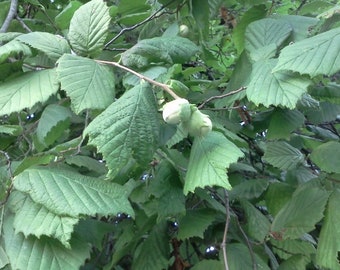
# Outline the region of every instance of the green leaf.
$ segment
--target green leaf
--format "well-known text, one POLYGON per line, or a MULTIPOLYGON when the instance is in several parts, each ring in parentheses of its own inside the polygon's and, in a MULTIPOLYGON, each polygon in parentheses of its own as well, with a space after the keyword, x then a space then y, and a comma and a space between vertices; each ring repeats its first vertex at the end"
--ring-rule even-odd
POLYGON ((135 254, 137 253, 136 257, 133 260, 132 266, 132 270, 151 270, 168 269, 168 259, 170 255, 170 251, 169 244, 164 244, 169 242, 170 240, 168 236, 167 229, 167 222, 162 222, 156 225, 155 225, 147 239, 143 242, 139 248, 139 253, 138 250, 135 254))
POLYGON ((205 138, 195 138, 190 157, 187 174, 185 178, 184 193, 185 195, 189 192, 194 192, 195 188, 200 187, 204 188, 206 186, 220 186, 231 190, 231 186, 228 180, 227 169, 231 163, 238 162, 236 161, 244 155, 238 148, 238 147, 231 142, 219 132, 210 132, 205 138))
POLYGON ((304 16, 290 15, 282 15, 276 14, 272 17, 277 20, 286 22, 287 23, 291 26, 293 30, 292 33, 292 40, 295 42, 302 40, 310 36, 310 29, 314 26, 319 22, 319 19, 311 17, 304 16))
POLYGON ((27 237, 26 239, 22 233, 15 233, 13 226, 13 217, 7 217, 4 222, 3 231, 4 247, 8 256, 11 265, 11 269, 31 269, 40 270, 51 269, 56 270, 75 269, 79 269, 80 267, 90 255, 90 251, 91 247, 85 242, 76 236, 72 237, 71 243, 71 249, 66 248, 57 240, 43 236, 39 239, 33 236, 27 237))
POLYGON ((301 270, 308 269, 307 265, 309 264, 310 260, 311 259, 304 257, 306 256, 298 255, 293 255, 288 259, 282 262, 279 267, 278 270, 301 270))
POLYGON ((55 23, 58 28, 63 30, 69 28, 70 22, 76 10, 79 9, 82 4, 81 2, 77 1, 70 1, 66 7, 55 17, 55 23))
POLYGON ((296 239, 300 237, 305 233, 312 231, 315 227, 315 224, 322 219, 324 210, 329 196, 329 192, 322 190, 318 188, 310 187, 306 187, 298 190, 294 193, 291 199, 279 212, 275 217, 273 221, 271 231, 280 233, 284 239, 296 239))
POLYGON ((291 133, 300 127, 301 127, 305 120, 304 116, 301 112, 297 110, 293 110, 281 109, 277 108, 279 109, 276 109, 271 117, 270 123, 268 128, 267 137, 269 139, 289 139, 291 133))
POLYGON ((247 222, 246 224, 246 228, 249 236, 256 240, 256 241, 263 242, 267 235, 268 235, 270 228, 270 223, 266 217, 257 209, 249 202, 245 200, 241 200, 240 203, 245 212, 247 222))
POLYGON ((109 169, 109 174, 115 176, 124 166, 128 164, 130 158, 136 159, 140 164, 144 165, 150 162, 159 137, 159 120, 154 96, 150 85, 146 84, 142 84, 136 86, 128 91, 92 121, 84 131, 85 135, 89 135, 89 143, 96 146, 101 154, 102 153, 109 169))
POLYGON ((204 239, 204 233, 207 228, 211 225, 216 218, 217 212, 207 208, 202 208, 204 209, 187 210, 186 215, 179 220, 179 226, 178 239, 182 240, 187 239, 191 237, 199 237, 204 239))
POLYGON ((198 52, 198 47, 192 42, 188 39, 176 36, 177 37, 157 37, 150 39, 145 39, 140 41, 135 45, 131 48, 124 52, 121 59, 123 64, 127 66, 141 68, 148 66, 151 63, 166 63, 170 64, 179 63, 183 63, 189 60, 192 56, 198 52))
POLYGON ((105 3, 101 0, 92 0, 79 8, 75 12, 71 20, 70 25, 68 36, 71 45, 73 50, 78 54, 84 56, 89 56, 94 57, 100 53, 103 47, 108 31, 110 20, 109 10, 105 3))
POLYGON ((270 241, 273 246, 273 251, 281 258, 285 260, 295 255, 303 255, 307 257, 311 255, 316 253, 316 250, 313 244, 309 242, 301 240, 302 239, 295 239, 279 240, 271 239, 270 241))
POLYGON ((0 268, 3 269, 4 269, 5 266, 10 263, 6 253, 2 246, 0 246, 0 268))
POLYGON ((100 161, 90 157, 86 156, 77 155, 73 155, 71 156, 67 156, 65 160, 66 163, 70 165, 74 165, 90 171, 96 172, 100 175, 105 175, 107 172, 107 170, 103 162, 100 162, 100 161))
POLYGON ((197 29, 199 33, 204 41, 207 37, 208 39, 209 29, 209 20, 210 14, 209 5, 209 1, 192 0, 191 3, 192 10, 191 8, 192 15, 195 20, 197 27, 197 29))
POLYGON ((46 165, 48 164, 55 159, 55 155, 51 155, 46 154, 46 155, 31 156, 27 156, 16 168, 14 172, 14 175, 17 175, 22 172, 26 169, 33 166, 40 165, 46 165))
POLYGON ((274 166, 283 170, 288 170, 292 169, 296 167, 304 161, 304 155, 297 149, 293 147, 289 144, 285 142, 281 141, 277 141, 279 142, 268 142, 267 144, 267 148, 263 157, 264 160, 274 166))
POLYGON ((240 53, 244 50, 245 37, 244 37, 247 26, 254 21, 260 20, 261 19, 265 17, 267 12, 266 10, 266 6, 264 5, 256 5, 251 8, 245 12, 239 23, 238 23, 233 32, 233 40, 237 49, 238 53, 240 53))
POLYGON ((340 173, 340 168, 339 164, 340 156, 340 142, 331 141, 323 144, 318 147, 314 150, 310 156, 311 160, 322 170, 331 173, 340 173))
POLYGON ((49 97, 57 92, 59 88, 59 85, 56 79, 55 69, 48 69, 50 70, 45 70, 33 72, 28 72, 19 77, 8 81, 0 85, 0 115, 9 114, 13 112, 17 112, 22 110, 26 108, 32 108, 36 103, 46 101, 49 97))
POLYGON ((104 109, 113 102, 115 93, 114 89, 115 85, 115 81, 113 73, 105 66, 93 60, 68 54, 64 54, 59 60, 57 70, 58 76, 61 83, 61 88, 65 90, 71 99, 73 109, 77 114, 86 109, 104 109))
POLYGON ((20 192, 16 191, 11 194, 11 203, 15 205, 16 208, 14 221, 13 225, 15 229, 15 233, 23 233, 26 239, 30 235, 35 235, 38 239, 43 235, 52 237, 58 239, 66 248, 71 248, 69 241, 71 240, 71 234, 72 234, 74 225, 79 222, 78 218, 71 217, 66 215, 57 215, 47 209, 44 205, 35 203, 30 197, 20 192))
POLYGON ((51 59, 55 61, 59 59, 64 53, 70 53, 70 48, 67 41, 63 38, 59 36, 44 32, 33 32, 21 35, 15 39, 34 48, 44 53, 51 59))
POLYGON ((222 262, 217 260, 208 259, 204 259, 195 264, 192 268, 189 269, 194 270, 204 270, 209 269, 220 270, 224 270, 225 268, 222 262))
POLYGON ((24 56, 28 57, 32 55, 31 49, 26 45, 22 43, 15 40, 13 40, 1 46, 0 47, 0 63, 2 63, 6 61, 9 57, 15 57, 24 56))
MULTIPOLYGON (((249 250, 246 245, 239 243, 228 243, 227 250, 227 254, 229 269, 231 270, 250 269, 254 269, 253 260, 249 251, 249 250)), ((253 255, 254 256, 255 264, 257 265, 257 269, 265 270, 269 270, 270 269, 267 265, 267 263, 262 260, 255 252, 253 255)))
POLYGON ((338 256, 340 249, 340 214, 339 210, 340 200, 340 190, 334 190, 329 199, 324 222, 321 231, 317 250, 316 259, 316 264, 324 268, 333 269, 340 269, 339 261, 338 260, 338 256))
POLYGON ((245 32, 245 49, 250 53, 250 57, 255 61, 262 59, 271 58, 275 55, 278 48, 290 35, 292 31, 291 26, 287 23, 283 21, 274 20, 274 19, 267 18, 261 20, 255 21, 248 25, 245 32))
POLYGON ((17 136, 21 134, 22 134, 23 130, 22 126, 16 125, 0 125, 0 133, 9 134, 7 135, 17 136))
POLYGON ((300 99, 303 94, 307 92, 307 88, 311 82, 308 79, 294 75, 293 73, 287 72, 278 72, 272 73, 272 68, 276 65, 277 59, 270 59, 263 61, 259 61, 254 64, 250 82, 247 89, 247 95, 248 99, 257 105, 262 104, 267 107, 271 105, 287 107, 287 108, 294 109, 298 100, 300 99))
POLYGON ((334 29, 304 40, 295 43, 284 48, 281 53, 277 64, 273 71, 274 72, 282 70, 289 70, 301 73, 302 74, 308 74, 312 77, 323 74, 328 75, 332 75, 340 70, 340 27, 334 29))
POLYGON ((251 179, 234 186, 233 186, 232 190, 230 190, 229 194, 230 200, 239 199, 248 199, 248 200, 260 197, 262 193, 266 190, 269 184, 269 181, 265 179, 251 179))
POLYGON ((99 180, 96 178, 88 177, 71 171, 54 168, 42 167, 43 168, 28 169, 16 176, 13 182, 14 188, 30 196, 35 203, 44 205, 44 207, 58 215, 67 215, 73 217, 77 217, 80 215, 88 215, 92 216, 96 214, 107 215, 115 215, 122 212, 134 216, 133 211, 127 199, 127 193, 123 187, 117 184, 99 180))
POLYGON ((71 110, 67 108, 56 104, 49 104, 44 110, 40 118, 36 132, 38 140, 44 145, 48 146, 54 143, 65 131, 69 127, 70 119, 72 115, 71 110))
POLYGON ((268 210, 271 215, 275 216, 291 198, 293 193, 295 190, 292 186, 285 183, 279 182, 274 182, 270 184, 268 189, 265 195, 265 199, 268 210))

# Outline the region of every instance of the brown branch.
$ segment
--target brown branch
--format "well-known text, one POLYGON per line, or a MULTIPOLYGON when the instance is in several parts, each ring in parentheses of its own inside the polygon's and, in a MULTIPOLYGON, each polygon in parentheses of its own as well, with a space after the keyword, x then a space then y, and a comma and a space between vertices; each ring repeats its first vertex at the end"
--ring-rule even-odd
POLYGON ((180 97, 174 92, 170 89, 168 85, 158 82, 147 77, 135 71, 116 62, 113 62, 101 60, 96 60, 97 62, 114 66, 124 70, 136 76, 142 80, 146 81, 156 86, 160 87, 169 94, 175 99, 180 99, 180 97))
POLYGON ((213 96, 204 101, 203 103, 198 106, 198 109, 201 109, 209 102, 216 99, 221 99, 238 93, 246 89, 248 87, 243 87, 245 86, 239 88, 239 89, 228 92, 228 93, 216 96, 213 96))
POLYGON ((225 270, 229 270, 227 255, 226 250, 226 245, 228 230, 229 225, 230 221, 230 214, 229 201, 229 197, 227 192, 224 188, 224 193, 225 197, 224 200, 226 211, 226 216, 225 227, 224 231, 223 238, 221 245, 220 244, 223 253, 223 257, 225 268, 225 270))
POLYGON ((11 0, 11 2, 10 6, 9 11, 5 20, 3 24, 0 29, 0 33, 5 33, 8 29, 9 26, 12 20, 16 17, 17 13, 18 4, 18 0, 11 0))

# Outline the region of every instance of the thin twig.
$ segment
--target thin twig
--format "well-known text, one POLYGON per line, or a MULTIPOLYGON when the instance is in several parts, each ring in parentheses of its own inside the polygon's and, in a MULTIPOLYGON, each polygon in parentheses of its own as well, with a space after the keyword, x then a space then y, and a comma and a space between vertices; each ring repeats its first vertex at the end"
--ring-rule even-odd
POLYGON ((221 99, 238 93, 246 89, 247 87, 242 86, 242 87, 239 88, 239 89, 231 91, 225 94, 214 96, 211 97, 206 100, 201 104, 197 107, 200 109, 201 109, 209 102, 216 99, 221 99))
POLYGON ((32 31, 25 23, 22 18, 21 18, 17 15, 16 14, 15 18, 20 24, 27 32, 32 32, 32 31))
POLYGON ((11 22, 15 17, 17 13, 18 4, 18 0, 11 0, 10 8, 6 18, 3 24, 0 29, 0 33, 5 33, 8 29, 9 26, 11 22))
POLYGON ((114 66, 124 70, 136 76, 142 80, 146 81, 156 86, 160 87, 169 94, 175 99, 180 99, 180 97, 170 89, 168 85, 158 82, 147 77, 135 71, 116 62, 113 62, 101 60, 96 60, 97 62, 114 66))
POLYGON ((236 219, 237 225, 241 233, 245 240, 251 257, 253 268, 253 270, 257 270, 257 266, 253 249, 249 239, 248 238, 248 237, 241 226, 241 225, 236 214, 235 212, 236 219))
POLYGON ((163 15, 165 13, 157 14, 165 8, 165 6, 163 6, 160 8, 148 17, 142 21, 130 27, 123 28, 117 35, 108 42, 106 43, 104 47, 105 49, 116 40, 126 32, 129 31, 131 31, 148 22, 163 15))
POLYGON ((4 151, 0 150, 0 154, 1 154, 5 157, 7 165, 7 169, 9 177, 11 181, 10 185, 9 186, 6 191, 6 194, 4 200, 0 202, 0 207, 2 207, 7 201, 11 192, 13 185, 13 181, 12 183, 14 176, 13 178, 12 164, 11 159, 8 153, 4 151))
POLYGON ((223 254, 224 263, 225 267, 225 270, 229 270, 227 255, 226 250, 226 245, 228 230, 230 219, 230 214, 229 201, 229 197, 227 192, 224 188, 224 193, 225 197, 224 199, 226 211, 226 216, 225 227, 224 231, 223 238, 221 245, 220 244, 223 254))

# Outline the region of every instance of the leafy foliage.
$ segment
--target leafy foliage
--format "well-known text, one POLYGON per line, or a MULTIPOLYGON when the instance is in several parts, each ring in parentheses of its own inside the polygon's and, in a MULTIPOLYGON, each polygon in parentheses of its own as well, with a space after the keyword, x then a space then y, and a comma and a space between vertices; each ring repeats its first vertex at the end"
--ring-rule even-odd
POLYGON ((322 1, 174 0, 146 0, 26 1, 0 1, 0 269, 197 269, 339 269, 340 235, 339 213, 340 149, 340 44, 339 6, 336 1, 322 1), (171 107, 169 102, 181 98, 183 106, 171 107), (164 107, 168 117, 162 120, 164 107))

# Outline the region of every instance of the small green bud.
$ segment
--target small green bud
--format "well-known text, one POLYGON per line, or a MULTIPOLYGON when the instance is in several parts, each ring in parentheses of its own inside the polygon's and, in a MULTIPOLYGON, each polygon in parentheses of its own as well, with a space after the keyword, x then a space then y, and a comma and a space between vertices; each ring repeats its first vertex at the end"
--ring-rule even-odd
POLYGON ((172 101, 165 104, 163 108, 163 120, 169 124, 178 124, 182 121, 188 121, 190 118, 191 114, 190 105, 187 99, 177 99, 172 101))
POLYGON ((196 111, 194 108, 192 114, 187 126, 188 131, 190 135, 195 136, 203 137, 207 135, 212 129, 212 123, 208 115, 201 113, 196 107, 196 111))

